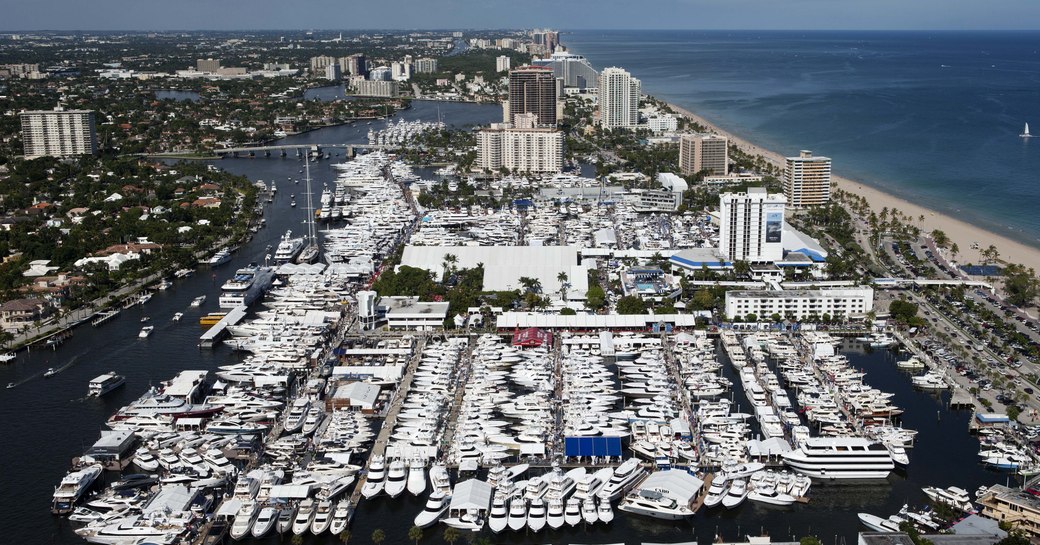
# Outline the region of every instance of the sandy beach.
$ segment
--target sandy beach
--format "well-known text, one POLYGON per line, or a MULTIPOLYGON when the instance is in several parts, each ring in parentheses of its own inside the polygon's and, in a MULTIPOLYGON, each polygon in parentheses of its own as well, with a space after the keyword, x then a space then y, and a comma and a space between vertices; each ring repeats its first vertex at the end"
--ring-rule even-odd
MULTIPOLYGON (((999 250, 1000 259, 1007 262, 1022 264, 1040 271, 1040 248, 1035 248, 897 197, 863 183, 844 178, 832 173, 832 179, 841 190, 862 196, 876 213, 886 206, 889 210, 896 209, 915 220, 915 224, 924 232, 930 232, 936 229, 943 231, 959 247, 958 262, 962 264, 983 262, 979 251, 971 248, 976 243, 981 250, 992 244, 999 250), (918 216, 924 216, 924 223, 916 223, 918 216)), ((700 116, 682 107, 669 103, 671 108, 713 132, 728 138, 731 143, 749 155, 760 155, 783 169, 786 160, 781 154, 760 147, 728 132, 700 116)), ((826 155, 826 150, 815 150, 822 155, 826 155)), ((835 165, 837 171, 841 165, 835 165)))

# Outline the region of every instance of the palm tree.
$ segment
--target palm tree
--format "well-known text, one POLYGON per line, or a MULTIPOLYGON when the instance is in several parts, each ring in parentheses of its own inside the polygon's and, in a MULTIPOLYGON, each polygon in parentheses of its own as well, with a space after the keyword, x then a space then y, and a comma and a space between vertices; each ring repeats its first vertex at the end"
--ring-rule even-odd
POLYGON ((453 545, 461 536, 459 530, 453 527, 447 527, 443 533, 443 538, 448 544, 453 545))
POLYGON ((344 529, 338 536, 339 540, 344 544, 348 543, 352 536, 350 530, 344 529))
POLYGON ((422 539, 423 535, 422 529, 417 526, 413 525, 408 532, 408 538, 418 545, 418 542, 422 539))
POLYGON ((376 545, 380 545, 385 539, 385 532, 381 529, 378 528, 373 531, 371 538, 372 542, 376 544, 376 545))
POLYGON ((562 300, 566 300, 566 294, 569 287, 568 276, 566 272, 561 272, 557 275, 557 279, 560 283, 560 291, 562 300))
POLYGON ((455 265, 458 260, 456 255, 448 253, 444 255, 442 263, 443 271, 443 278, 445 282, 449 276, 454 269, 455 265))

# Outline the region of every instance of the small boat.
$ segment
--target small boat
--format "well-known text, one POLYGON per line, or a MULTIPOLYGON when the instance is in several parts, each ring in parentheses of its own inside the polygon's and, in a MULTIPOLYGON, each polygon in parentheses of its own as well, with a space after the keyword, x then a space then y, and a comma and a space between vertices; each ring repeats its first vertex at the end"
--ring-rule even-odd
POLYGON ((1034 136, 1030 134, 1030 132, 1028 123, 1025 123, 1023 131, 1023 133, 1019 135, 1020 137, 1025 138, 1030 138, 1034 136))
POLYGON ((141 323, 145 323, 151 320, 149 316, 143 316, 140 320, 141 323))
POLYGON ((57 374, 58 372, 55 368, 51 367, 46 370, 43 375, 46 379, 47 378, 51 377, 57 374))
POLYGON ((147 338, 152 332, 154 330, 154 326, 144 326, 139 333, 139 338, 147 338))
POLYGON ((11 382, 7 384, 6 389, 11 389, 15 387, 17 385, 13 382, 11 382))
POLYGON ((91 380, 88 386, 88 397, 100 397, 125 384, 125 377, 112 372, 98 376, 91 380))
POLYGON ((183 317, 183 313, 182 312, 178 312, 174 314, 172 318, 172 321, 181 321, 179 320, 183 317))
POLYGON ((206 295, 201 295, 192 300, 191 307, 199 307, 204 303, 206 299, 206 295))
POLYGON ((16 354, 13 352, 9 352, 0 354, 0 363, 8 363, 12 361, 16 358, 16 354))

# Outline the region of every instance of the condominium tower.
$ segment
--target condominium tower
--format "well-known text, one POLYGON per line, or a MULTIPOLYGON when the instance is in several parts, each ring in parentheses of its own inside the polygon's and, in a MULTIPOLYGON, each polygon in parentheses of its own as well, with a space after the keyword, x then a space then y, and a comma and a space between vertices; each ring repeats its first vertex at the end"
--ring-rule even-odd
POLYGON ((785 200, 783 196, 778 194, 768 194, 765 188, 748 188, 747 193, 724 193, 720 199, 720 253, 731 261, 764 262, 778 262, 783 256, 782 234, 784 221, 785 200))
POLYGON ((60 157, 93 154, 97 153, 97 143, 94 112, 85 110, 63 110, 59 108, 54 110, 34 111, 23 111, 20 115, 25 158, 32 158, 44 156, 55 156, 60 157))
POLYGON ((600 126, 606 129, 623 128, 633 128, 637 126, 639 119, 638 110, 640 94, 640 81, 623 69, 615 67, 610 67, 603 70, 599 77, 599 110, 600 126))
POLYGON ((530 66, 523 66, 510 71, 509 76, 508 109, 508 117, 507 122, 513 122, 517 114, 531 113, 536 115, 538 124, 544 126, 555 125, 557 121, 557 110, 556 81, 552 69, 544 67, 530 66))
POLYGON ((728 174, 728 139, 717 135, 709 134, 687 134, 682 136, 680 143, 680 154, 679 159, 682 175, 692 175, 705 170, 710 174, 723 176, 728 174))
POLYGON ((800 208, 826 204, 830 201, 831 159, 827 157, 814 157, 811 151, 801 150, 799 157, 787 157, 783 181, 784 192, 789 205, 800 208))

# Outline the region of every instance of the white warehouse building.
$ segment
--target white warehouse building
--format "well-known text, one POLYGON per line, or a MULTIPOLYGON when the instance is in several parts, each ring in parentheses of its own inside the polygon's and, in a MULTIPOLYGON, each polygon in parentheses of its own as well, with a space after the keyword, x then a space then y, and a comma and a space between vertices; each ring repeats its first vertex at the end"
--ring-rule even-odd
POLYGON ((725 315, 730 318, 745 317, 749 314, 754 314, 760 319, 767 319, 775 313, 786 319, 802 320, 811 316, 822 317, 827 314, 834 318, 849 318, 862 317, 873 309, 873 289, 869 287, 853 287, 848 288, 809 290, 754 291, 728 291, 725 297, 725 315))

